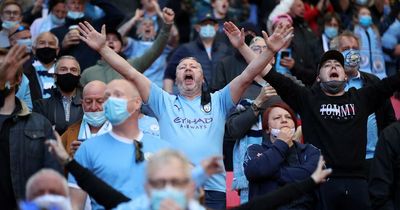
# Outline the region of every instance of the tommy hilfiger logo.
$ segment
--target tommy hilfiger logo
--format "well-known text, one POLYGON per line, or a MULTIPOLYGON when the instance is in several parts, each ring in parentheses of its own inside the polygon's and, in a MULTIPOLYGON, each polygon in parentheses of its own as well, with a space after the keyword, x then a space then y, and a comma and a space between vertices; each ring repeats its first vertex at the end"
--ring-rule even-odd
POLYGON ((353 104, 346 104, 342 105, 334 104, 321 104, 320 111, 321 116, 325 118, 333 118, 342 119, 353 118, 356 114, 355 105, 353 104))

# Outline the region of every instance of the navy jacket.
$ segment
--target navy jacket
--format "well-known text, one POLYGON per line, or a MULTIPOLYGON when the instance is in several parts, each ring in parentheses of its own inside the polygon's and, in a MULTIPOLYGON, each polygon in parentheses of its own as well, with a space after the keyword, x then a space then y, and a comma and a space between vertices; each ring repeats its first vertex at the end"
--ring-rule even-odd
POLYGON ((297 152, 298 160, 300 164, 295 166, 290 166, 287 162, 287 158, 289 155, 289 146, 283 141, 278 139, 273 143, 269 140, 264 140, 261 145, 252 145, 248 148, 244 163, 244 168, 245 174, 249 182, 249 201, 255 197, 271 192, 288 183, 304 180, 310 176, 316 168, 319 160, 320 152, 318 149, 310 144, 301 144, 294 141, 294 146, 297 152))

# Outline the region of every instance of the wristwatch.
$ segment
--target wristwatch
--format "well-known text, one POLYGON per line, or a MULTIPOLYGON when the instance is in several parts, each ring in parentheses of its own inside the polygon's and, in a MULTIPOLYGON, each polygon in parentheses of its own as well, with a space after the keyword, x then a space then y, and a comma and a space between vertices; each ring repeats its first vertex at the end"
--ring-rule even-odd
POLYGON ((264 110, 253 102, 251 105, 251 109, 256 112, 259 112, 264 110))

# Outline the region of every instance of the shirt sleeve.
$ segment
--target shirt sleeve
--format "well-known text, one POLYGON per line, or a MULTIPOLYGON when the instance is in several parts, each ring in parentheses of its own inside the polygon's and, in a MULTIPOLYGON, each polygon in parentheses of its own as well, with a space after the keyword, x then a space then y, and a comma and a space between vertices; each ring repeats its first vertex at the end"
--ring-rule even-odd
POLYGON ((218 91, 214 94, 219 94, 220 111, 224 113, 227 118, 228 116, 228 115, 235 107, 236 106, 232 98, 230 89, 230 85, 226 85, 221 91, 218 91))
POLYGON ((164 109, 165 105, 165 100, 167 100, 169 93, 166 92, 159 87, 154 83, 151 83, 149 97, 147 103, 152 110, 156 116, 157 119, 161 114, 164 109))

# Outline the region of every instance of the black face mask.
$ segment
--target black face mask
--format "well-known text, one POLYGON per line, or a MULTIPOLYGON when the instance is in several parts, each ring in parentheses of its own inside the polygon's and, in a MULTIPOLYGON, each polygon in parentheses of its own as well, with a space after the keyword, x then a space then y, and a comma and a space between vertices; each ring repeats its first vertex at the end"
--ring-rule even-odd
POLYGON ((320 82, 320 86, 323 91, 328 93, 331 94, 336 94, 343 90, 346 84, 346 83, 345 79, 344 81, 334 81, 320 82))
POLYGON ((52 62, 56 59, 57 55, 56 50, 55 48, 45 47, 46 48, 42 48, 36 49, 36 55, 35 55, 37 59, 41 62, 45 64, 48 64, 52 62))
POLYGON ((70 73, 65 73, 67 74, 56 74, 56 83, 59 88, 63 91, 68 93, 73 91, 78 85, 80 77, 80 75, 77 76, 70 73))

